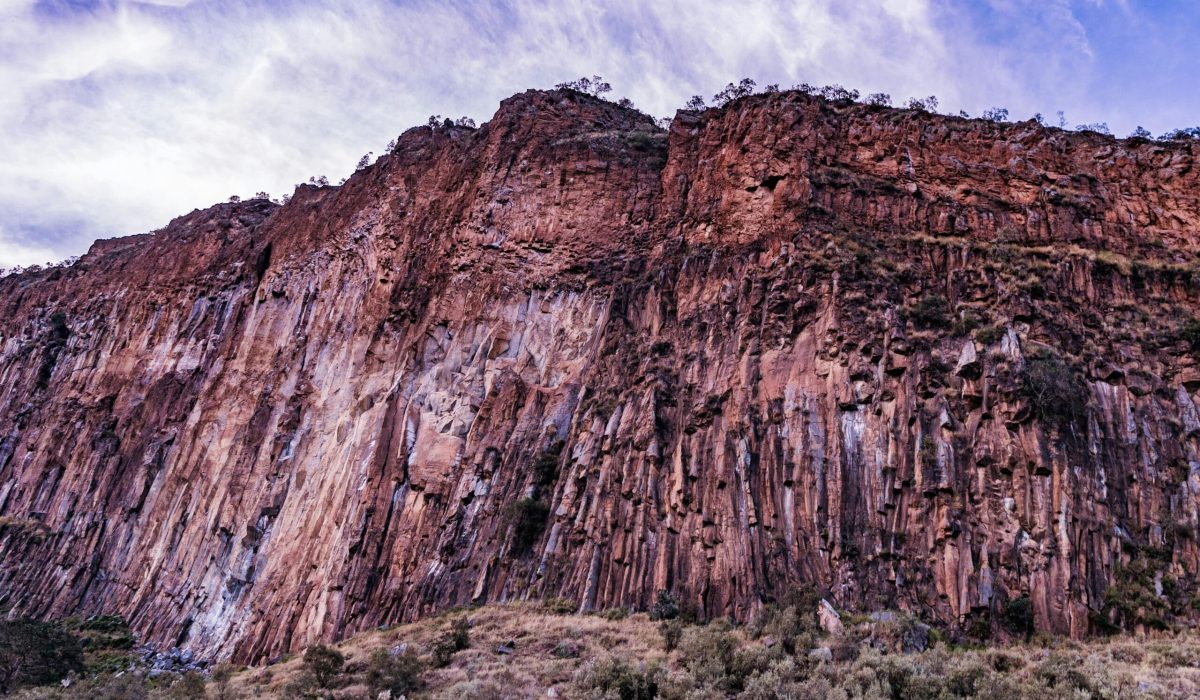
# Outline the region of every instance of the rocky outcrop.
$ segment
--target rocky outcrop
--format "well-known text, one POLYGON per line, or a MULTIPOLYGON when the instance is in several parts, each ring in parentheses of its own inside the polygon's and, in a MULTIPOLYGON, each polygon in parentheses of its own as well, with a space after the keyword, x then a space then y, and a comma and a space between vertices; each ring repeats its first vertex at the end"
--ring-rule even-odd
POLYGON ((481 128, 413 128, 391 153, 337 187, 301 187, 285 207, 256 200, 193 212, 150 235, 100 242, 74 266, 0 278, 0 605, 15 614, 121 613, 146 641, 207 657, 263 658, 454 605, 553 595, 588 609, 647 606, 665 588, 698 615, 743 617, 790 586, 814 584, 842 609, 902 608, 963 633, 1003 633, 1014 609, 1029 610, 1036 628, 1077 635, 1108 625, 1154 625, 1190 615, 1197 565, 1200 424, 1196 274, 1200 205, 1194 148, 828 102, 798 92, 756 96, 704 113, 680 112, 666 133, 644 115, 571 92, 518 94, 481 128))

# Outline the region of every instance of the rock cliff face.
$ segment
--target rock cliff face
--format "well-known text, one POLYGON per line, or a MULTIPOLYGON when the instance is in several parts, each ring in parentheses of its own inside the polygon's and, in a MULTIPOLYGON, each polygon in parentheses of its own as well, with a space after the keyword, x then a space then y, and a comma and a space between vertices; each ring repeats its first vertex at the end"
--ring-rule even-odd
POLYGON ((189 213, 154 234, 100 242, 74 266, 0 278, 0 605, 15 615, 123 614, 146 640, 251 661, 457 604, 561 596, 584 608, 645 607, 665 588, 699 615, 747 617, 764 601, 797 584, 814 584, 847 609, 905 608, 967 634, 1002 633, 1019 598, 1040 629, 1080 635, 1107 625, 1153 625, 1189 614, 1196 579, 1200 462, 1198 263, 1200 184, 1195 148, 826 102, 797 92, 748 97, 720 110, 679 114, 665 133, 643 114, 559 90, 513 96, 483 128, 413 128, 392 152, 339 187, 301 187, 285 207, 256 200, 189 213))

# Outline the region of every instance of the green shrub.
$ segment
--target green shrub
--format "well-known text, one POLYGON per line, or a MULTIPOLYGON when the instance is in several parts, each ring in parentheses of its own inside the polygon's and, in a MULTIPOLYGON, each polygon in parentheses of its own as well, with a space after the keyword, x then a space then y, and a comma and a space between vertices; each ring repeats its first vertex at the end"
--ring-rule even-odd
POLYGON ((203 675, 196 672, 187 672, 174 681, 167 690, 167 696, 172 700, 204 700, 206 696, 206 683, 203 675))
POLYGON ((386 691, 390 692, 392 698, 398 698, 418 688, 423 666, 418 656, 410 650, 397 654, 392 654, 386 649, 379 649, 372 654, 367 668, 366 679, 372 698, 386 691))
POLYGON ((678 601, 673 594, 666 590, 660 590, 656 595, 655 601, 651 608, 649 616, 651 620, 669 620, 678 617, 680 610, 678 601))
POLYGON ((990 346, 1000 341, 1004 336, 1006 332, 1005 327, 999 324, 994 324, 979 328, 975 333, 975 340, 984 346, 990 346))
POLYGON ((1079 657, 1055 653, 1034 669, 1033 677, 1051 689, 1083 694, 1087 698, 1096 689, 1093 685, 1091 677, 1086 673, 1079 657))
POLYGON ((1087 389, 1070 366, 1060 356, 1043 348, 1029 357, 1021 373, 1022 390, 1030 405, 1031 410, 1038 419, 1044 421, 1075 422, 1084 416, 1087 398, 1087 389))
POLYGON ((922 298, 915 304, 909 307, 907 311, 907 316, 918 328, 947 328, 950 324, 950 310, 948 300, 942 295, 934 294, 922 298))
POLYGON ((669 652, 677 648, 682 638, 683 632, 683 624, 681 620, 677 618, 662 620, 659 625, 659 632, 662 637, 665 650, 669 652))
MULTIPOLYGON (((230 700, 234 697, 231 682, 235 667, 226 663, 216 666, 213 670, 210 677, 215 687, 215 695, 217 700, 230 700)), ((310 673, 305 673, 285 691, 290 695, 298 697, 305 695, 314 682, 310 673)))
POLYGON ((610 607, 598 613, 599 616, 605 619, 614 621, 626 619, 629 613, 627 609, 620 607, 610 607))
POLYGON ((336 650, 321 644, 308 647, 304 655, 302 667, 306 673, 310 674, 319 688, 329 688, 334 680, 342 671, 345 660, 344 656, 336 650))
POLYGON ((1181 327, 1178 333, 1180 339, 1186 342, 1190 348, 1194 351, 1200 350, 1200 320, 1193 318, 1189 318, 1181 327))
POLYGON ((679 646, 679 661, 696 679, 699 684, 720 684, 728 674, 739 644, 730 624, 724 620, 718 620, 706 625, 689 627, 683 634, 679 646))
POLYGON ((55 683, 72 672, 82 672, 84 657, 81 643, 77 638, 56 624, 26 619, 0 620, 0 694, 8 693, 17 688, 55 683))
POLYGON ((575 678, 575 685, 579 697, 588 699, 603 700, 615 699, 624 700, 654 700, 658 695, 658 688, 662 671, 657 665, 636 667, 616 657, 609 657, 601 661, 590 663, 581 668, 575 678))
POLYGON ((470 647, 470 621, 464 616, 451 621, 448 627, 433 641, 431 649, 434 665, 439 668, 449 665, 455 653, 470 647))
POLYGON ((470 647, 470 622, 468 618, 464 616, 458 618, 451 622, 450 627, 447 633, 457 650, 462 650, 470 647))
POLYGON ((1009 633, 1027 638, 1034 632, 1034 617, 1032 603, 1028 596, 1023 596, 1006 602, 1000 616, 1000 623, 1009 633))
POLYGON ((557 478, 559 457, 565 444, 563 440, 558 440, 536 458, 532 466, 535 484, 539 490, 554 483, 557 478))
POLYGON ((580 606, 572 600, 559 597, 552 597, 542 601, 542 608, 549 612, 558 615, 567 615, 574 614, 580 606))
POLYGON ((549 506, 545 502, 531 498, 525 498, 512 503, 507 509, 513 532, 513 548, 518 553, 527 552, 540 538, 546 526, 550 512, 549 506))
POLYGON ((441 635, 433 640, 430 650, 433 665, 437 668, 443 668, 449 665, 453 659, 454 655, 458 650, 452 638, 446 635, 441 635))

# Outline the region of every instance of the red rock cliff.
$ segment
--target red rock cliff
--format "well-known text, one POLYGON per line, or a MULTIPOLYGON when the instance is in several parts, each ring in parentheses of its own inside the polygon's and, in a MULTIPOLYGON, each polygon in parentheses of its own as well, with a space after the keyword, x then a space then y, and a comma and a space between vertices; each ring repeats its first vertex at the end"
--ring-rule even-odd
POLYGON ((570 92, 530 92, 509 99, 483 128, 417 128, 403 135, 395 151, 339 187, 302 187, 283 208, 258 200, 192 212, 154 234, 98 243, 77 265, 0 279, 0 607, 22 614, 121 613, 149 641, 250 661, 460 603, 562 596, 587 609, 647 605, 664 588, 700 615, 746 617, 764 600, 798 583, 815 584, 846 608, 904 608, 957 629, 997 628, 1011 600, 1028 596, 1038 628, 1079 635, 1104 624, 1149 624, 1187 614, 1196 579, 1200 370, 1195 362, 1200 186, 1194 148, 831 103, 795 92, 754 97, 699 114, 682 112, 665 133, 643 115, 570 92))

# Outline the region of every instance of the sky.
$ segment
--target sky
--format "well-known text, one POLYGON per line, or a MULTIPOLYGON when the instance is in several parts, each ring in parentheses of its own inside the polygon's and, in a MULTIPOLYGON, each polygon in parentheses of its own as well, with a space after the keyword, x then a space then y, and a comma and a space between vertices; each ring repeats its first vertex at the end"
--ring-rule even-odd
POLYGON ((0 267, 39 264, 84 253, 93 240, 154 230, 178 215, 236 196, 288 193, 311 176, 325 174, 334 182, 349 174, 363 153, 383 151, 387 142, 432 114, 488 120, 503 97, 598 73, 643 110, 657 116, 671 116, 694 93, 710 98, 728 82, 749 76, 762 84, 833 84, 892 95, 895 101, 936 94, 945 113, 1006 106, 1014 120, 1064 111, 1068 126, 1105 121, 1118 136, 1143 125, 1155 134, 1200 123, 1200 3, 1190 0, 584 0, 339 0, 147 0, 0 0, 0 267))

